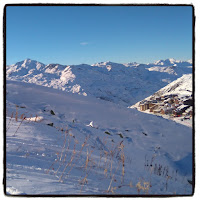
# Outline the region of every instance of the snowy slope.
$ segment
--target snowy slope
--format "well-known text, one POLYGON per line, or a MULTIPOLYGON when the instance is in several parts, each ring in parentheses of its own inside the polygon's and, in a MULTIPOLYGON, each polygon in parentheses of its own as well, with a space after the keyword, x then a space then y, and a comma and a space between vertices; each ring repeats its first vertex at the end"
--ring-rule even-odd
POLYGON ((151 64, 144 64, 132 63, 122 64, 110 62, 103 62, 90 65, 85 64, 77 65, 67 65, 51 64, 45 65, 42 63, 28 59, 24 60, 26 61, 19 62, 6 68, 7 80, 16 80, 25 82, 34 83, 39 85, 51 87, 72 93, 77 93, 85 96, 89 95, 125 106, 129 106, 147 97, 166 85, 184 74, 191 73, 192 71, 192 66, 191 62, 177 61, 173 59, 162 60, 151 64))
POLYGON ((6 184, 8 194, 52 194, 57 195, 62 194, 66 195, 71 194, 101 194, 105 195, 120 194, 134 194, 138 195, 145 194, 192 194, 192 185, 189 183, 192 179, 192 129, 169 120, 139 112, 139 111, 123 107, 110 102, 103 101, 90 96, 84 96, 76 94, 72 94, 46 87, 39 86, 34 84, 12 81, 7 80, 6 113, 6 184))
POLYGON ((166 86, 162 88, 156 92, 152 95, 144 99, 149 101, 152 96, 156 96, 156 97, 168 95, 175 94, 179 96, 180 97, 191 96, 192 94, 192 74, 186 74, 176 80, 172 82, 166 86))
MULTIPOLYGON (((161 97, 166 97, 164 101, 156 103, 160 104, 160 109, 166 108, 166 103, 168 104, 167 106, 174 110, 179 109, 181 109, 181 107, 188 106, 188 109, 186 110, 186 114, 193 110, 193 106, 192 103, 187 104, 189 105, 184 105, 184 101, 188 101, 191 102, 193 98, 192 95, 192 74, 186 74, 162 88, 150 96, 141 101, 138 102, 130 107, 131 108, 137 108, 139 111, 140 109, 139 107, 141 103, 151 101, 161 97), (172 96, 170 95, 175 95, 176 97, 174 98, 178 100, 177 103, 170 103, 173 105, 170 105, 167 101, 168 97, 172 96)), ((185 117, 184 116, 178 118, 170 117, 170 119, 174 120, 179 123, 192 127, 192 117, 188 118, 185 119, 188 119, 184 121, 185 117)), ((149 110, 145 111, 149 113, 149 110)), ((164 117, 168 117, 166 116, 164 115, 164 117)), ((154 112, 150 113, 153 114, 153 113, 154 112)))
POLYGON ((166 86, 154 94, 157 95, 164 95, 177 94, 179 96, 191 96, 192 94, 192 74, 186 74, 166 86))
MULTIPOLYGON (((193 72, 191 71, 192 67, 192 62, 191 60, 185 61, 176 60, 171 58, 172 59, 160 60, 159 60, 154 63, 148 64, 149 68, 148 66, 147 70, 152 71, 163 72, 167 74, 175 75, 176 77, 176 79, 184 74, 187 74, 193 72)), ((172 80, 172 79, 168 81, 169 84, 172 80)))

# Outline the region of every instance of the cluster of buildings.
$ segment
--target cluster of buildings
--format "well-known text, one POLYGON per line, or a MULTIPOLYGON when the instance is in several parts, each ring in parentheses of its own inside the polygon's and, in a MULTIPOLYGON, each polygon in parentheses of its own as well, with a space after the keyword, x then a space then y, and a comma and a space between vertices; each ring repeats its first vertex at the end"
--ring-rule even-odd
POLYGON ((185 96, 181 98, 177 97, 179 96, 175 94, 169 94, 171 95, 166 95, 158 97, 154 96, 151 96, 149 100, 144 100, 139 103, 140 111, 148 111, 153 113, 154 114, 170 115, 174 117, 179 117, 183 116, 188 117, 192 117, 193 113, 192 114, 193 110, 192 108, 193 106, 193 101, 192 96, 185 96))

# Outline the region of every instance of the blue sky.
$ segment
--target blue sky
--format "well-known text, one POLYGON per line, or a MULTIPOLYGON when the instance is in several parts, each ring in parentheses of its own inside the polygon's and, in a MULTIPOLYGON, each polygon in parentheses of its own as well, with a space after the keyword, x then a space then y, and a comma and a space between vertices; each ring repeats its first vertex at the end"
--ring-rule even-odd
POLYGON ((146 63, 161 59, 172 58, 183 60, 187 60, 192 58, 192 6, 158 6, 154 7, 142 6, 108 6, 104 7, 92 6, 52 6, 54 7, 46 6, 8 6, 6 10, 6 57, 7 65, 29 58, 45 63, 58 63, 67 65, 84 63, 91 64, 103 61, 110 61, 122 63, 131 62, 146 63))

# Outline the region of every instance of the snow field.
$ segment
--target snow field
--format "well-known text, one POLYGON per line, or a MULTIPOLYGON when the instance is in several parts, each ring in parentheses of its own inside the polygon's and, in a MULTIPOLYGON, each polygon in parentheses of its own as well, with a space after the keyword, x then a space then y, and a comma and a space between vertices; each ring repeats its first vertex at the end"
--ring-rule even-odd
POLYGON ((12 195, 21 194, 38 194, 43 195, 47 194, 60 195, 79 194, 92 195, 97 194, 101 195, 124 194, 138 195, 153 194, 192 194, 192 186, 188 181, 192 180, 192 129, 160 117, 149 115, 108 102, 103 101, 92 97, 66 93, 54 89, 21 82, 11 81, 7 81, 7 96, 6 169, 6 183, 7 193, 12 195))

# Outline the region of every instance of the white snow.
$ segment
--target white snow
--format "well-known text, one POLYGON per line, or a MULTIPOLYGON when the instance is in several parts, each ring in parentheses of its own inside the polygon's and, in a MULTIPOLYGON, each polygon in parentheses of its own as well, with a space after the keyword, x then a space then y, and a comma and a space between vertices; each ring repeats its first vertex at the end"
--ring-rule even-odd
POLYGON ((44 118, 41 116, 35 116, 37 117, 32 117, 28 118, 28 116, 25 120, 38 122, 39 121, 40 121, 44 118))
POLYGON ((13 187, 7 187, 6 189, 6 193, 12 195, 22 195, 26 193, 23 193, 15 188, 13 187))
POLYGON ((193 152, 191 120, 182 121, 177 117, 175 122, 170 119, 141 112, 127 107, 157 92, 161 94, 177 94, 182 97, 190 96, 192 91, 192 60, 186 61, 180 61, 173 59, 160 60, 150 64, 139 64, 134 62, 122 64, 109 61, 89 65, 85 64, 77 65, 45 64, 28 59, 6 67, 6 193, 12 195, 23 195, 46 194, 61 195, 78 194, 95 195, 130 194, 135 195, 148 194, 161 195, 166 194, 175 195, 192 194, 192 186, 190 182, 193 174, 192 167, 193 152))
MULTIPOLYGON (((177 95, 179 99, 183 100, 186 99, 192 98, 192 74, 184 74, 183 76, 174 81, 170 83, 166 86, 162 88, 150 96, 144 99, 144 100, 148 101, 152 98, 170 95, 177 95)), ((165 118, 170 119, 187 126, 192 127, 193 123, 193 121, 192 117, 188 119, 184 120, 186 118, 182 117, 177 117, 175 118, 170 116, 158 114, 155 114, 165 118)), ((138 108, 140 103, 141 102, 137 102, 137 103, 129 107, 132 108, 138 108)), ((170 104, 166 103, 170 98, 163 101, 165 103, 164 107, 172 107, 170 104)), ((179 105, 178 109, 181 109, 188 106, 185 105, 179 105)), ((148 110, 146 110, 145 113, 152 114, 154 113, 148 110)), ((187 110, 188 112, 193 109, 192 106, 188 109, 187 110)), ((174 105, 177 106, 177 104, 174 105)))
POLYGON ((100 99, 116 103, 127 107, 151 95, 163 87, 185 74, 192 73, 192 67, 190 62, 184 61, 178 61, 174 59, 167 59, 148 64, 139 64, 134 62, 123 64, 111 62, 110 61, 97 63, 92 65, 83 64, 79 65, 68 65, 50 64, 46 65, 39 62, 28 59, 6 67, 7 80, 14 80, 32 83, 50 87, 72 93, 76 93, 83 95, 93 96, 100 99))
POLYGON ((158 93, 162 95, 165 95, 176 94, 180 96, 185 96, 189 95, 190 96, 192 92, 192 74, 186 74, 176 80, 169 84, 165 87, 161 89, 157 92, 156 91, 156 95, 158 93))
POLYGON ((6 186, 8 194, 52 194, 56 195, 83 194, 102 194, 106 195, 119 194, 140 194, 153 194, 157 195, 164 194, 172 194, 180 195, 192 193, 192 186, 188 181, 192 181, 192 129, 188 127, 178 124, 170 120, 140 112, 134 109, 130 109, 107 101, 103 101, 94 97, 68 93, 55 89, 28 83, 7 80, 6 111, 6 186), (23 116, 31 120, 23 120, 23 116), (43 120, 33 120, 39 118, 43 120))
POLYGON ((178 74, 174 71, 173 67, 161 67, 153 66, 155 67, 146 68, 150 71, 156 71, 161 72, 165 72, 169 74, 173 74, 176 75, 178 74))

